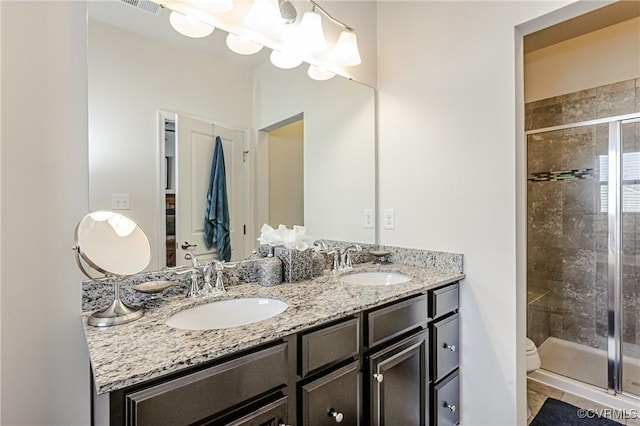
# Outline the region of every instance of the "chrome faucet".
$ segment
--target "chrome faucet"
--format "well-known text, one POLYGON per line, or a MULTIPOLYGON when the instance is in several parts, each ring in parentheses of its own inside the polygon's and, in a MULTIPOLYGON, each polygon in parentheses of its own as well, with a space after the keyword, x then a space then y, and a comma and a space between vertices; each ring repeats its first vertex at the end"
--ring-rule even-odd
POLYGON ((185 260, 190 260, 194 268, 199 266, 199 262, 195 255, 191 252, 186 252, 185 256, 184 257, 185 260))
POLYGON ((204 295, 207 295, 213 292, 213 287, 211 286, 212 270, 212 265, 210 261, 206 261, 204 266, 202 270, 203 278, 204 283, 200 292, 204 295))
POLYGON ((187 294, 186 298, 191 298, 195 297, 199 294, 200 290, 198 284, 197 269, 192 267, 183 271, 176 272, 176 275, 183 275, 190 272, 190 283, 187 294))
MULTIPOLYGON (((226 292, 226 290, 224 286, 223 277, 223 271, 225 267, 225 262, 223 261, 214 260, 214 268, 216 272, 216 281, 214 287, 215 290, 221 292, 226 292)), ((229 266, 231 267, 235 266, 234 264, 233 266, 229 266)))
POLYGON ((327 253, 333 255, 333 270, 336 271, 348 270, 353 268, 351 256, 351 252, 357 251, 358 252, 362 251, 362 247, 356 244, 355 245, 351 245, 343 249, 339 247, 335 247, 327 253))
POLYGON ((333 259, 332 268, 334 271, 338 271, 341 269, 340 258, 340 247, 335 247, 326 253, 329 255, 333 255, 333 259))
POLYGON ((350 253, 354 251, 361 252, 362 250, 361 246, 360 246, 356 244, 355 245, 351 245, 341 251, 341 263, 342 269, 351 269, 353 268, 351 255, 350 253))

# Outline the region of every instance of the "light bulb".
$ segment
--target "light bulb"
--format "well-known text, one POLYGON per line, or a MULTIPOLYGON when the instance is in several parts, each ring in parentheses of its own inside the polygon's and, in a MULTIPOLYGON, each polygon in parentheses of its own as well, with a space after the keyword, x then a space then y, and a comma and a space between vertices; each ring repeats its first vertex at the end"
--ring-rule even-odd
POLYGON ((336 44, 329 56, 332 61, 334 61, 340 65, 351 66, 359 65, 361 62, 361 58, 358 50, 356 34, 351 31, 342 31, 336 44))
POLYGON ((298 27, 298 34, 297 43, 303 48, 311 52, 318 52, 324 50, 326 47, 326 42, 323 30, 321 16, 315 12, 305 12, 298 27))
POLYGON ((282 31, 283 23, 278 2, 277 0, 255 0, 244 19, 245 24, 249 27, 260 32, 270 34, 280 33, 282 31))
POLYGON ((200 38, 208 36, 214 31, 215 27, 203 22, 192 16, 186 16, 176 11, 172 11, 169 18, 172 27, 181 34, 193 38, 200 38))
POLYGON ((260 44, 252 41, 246 37, 242 36, 239 36, 235 34, 229 33, 226 39, 226 43, 229 48, 234 52, 243 55, 249 55, 254 54, 260 51, 264 47, 260 44))
POLYGON ((310 65, 307 73, 309 77, 315 80, 322 81, 330 79, 336 75, 335 73, 325 69, 326 68, 319 67, 314 65, 310 65))
POLYGON ((270 59, 272 64, 279 68, 286 69, 291 69, 296 67, 300 65, 302 61, 292 56, 276 50, 271 52, 270 59))

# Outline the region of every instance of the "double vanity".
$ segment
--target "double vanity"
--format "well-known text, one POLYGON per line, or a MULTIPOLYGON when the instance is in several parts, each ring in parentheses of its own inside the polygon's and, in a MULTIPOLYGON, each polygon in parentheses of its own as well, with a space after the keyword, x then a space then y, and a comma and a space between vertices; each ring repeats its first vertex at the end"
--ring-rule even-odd
POLYGON ((93 414, 95 424, 130 425, 224 424, 241 425, 316 425, 340 423, 351 425, 454 425, 459 419, 458 382, 458 281, 464 278, 461 268, 439 269, 401 264, 375 265, 363 262, 344 274, 326 271, 325 275, 306 281, 267 287, 252 283, 227 286, 226 292, 188 299, 183 294, 151 300, 143 317, 135 321, 111 327, 94 327, 87 325, 88 311, 84 316, 93 377, 93 414), (211 323, 200 310, 215 312, 211 323), (230 307, 237 313, 232 317, 223 313, 230 307))

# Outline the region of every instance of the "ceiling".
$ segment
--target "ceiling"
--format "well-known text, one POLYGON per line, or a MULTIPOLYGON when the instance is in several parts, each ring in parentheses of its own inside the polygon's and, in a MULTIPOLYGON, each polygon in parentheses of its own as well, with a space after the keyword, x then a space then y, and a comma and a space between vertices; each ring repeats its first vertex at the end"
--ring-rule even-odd
POLYGON ((595 10, 591 12, 560 23, 531 34, 524 37, 524 52, 528 53, 610 26, 640 16, 640 1, 636 0, 622 0, 595 10))

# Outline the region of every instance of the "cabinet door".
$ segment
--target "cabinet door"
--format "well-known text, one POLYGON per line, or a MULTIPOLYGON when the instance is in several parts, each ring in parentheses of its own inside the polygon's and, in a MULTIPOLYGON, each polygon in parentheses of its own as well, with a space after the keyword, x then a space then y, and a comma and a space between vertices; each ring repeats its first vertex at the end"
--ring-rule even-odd
POLYGON ((389 426, 400 425, 424 425, 428 424, 429 388, 427 384, 428 358, 428 331, 424 330, 416 335, 373 354, 369 358, 369 368, 367 381, 370 394, 370 424, 375 425, 385 425, 389 426))
POLYGON ((360 408, 359 404, 360 394, 358 362, 354 362, 333 372, 325 375, 311 382, 301 386, 300 390, 301 398, 301 425, 333 425, 338 423, 355 426, 360 424, 360 408))

